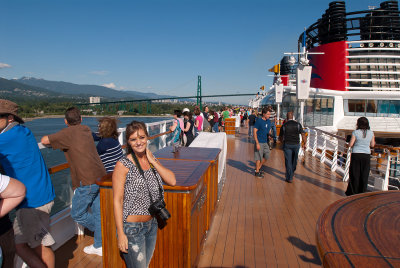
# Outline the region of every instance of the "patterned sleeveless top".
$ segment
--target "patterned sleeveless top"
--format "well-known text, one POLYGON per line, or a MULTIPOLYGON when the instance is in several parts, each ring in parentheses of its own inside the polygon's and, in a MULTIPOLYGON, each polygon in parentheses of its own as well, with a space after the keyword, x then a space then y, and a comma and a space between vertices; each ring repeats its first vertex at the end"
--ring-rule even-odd
MULTIPOLYGON (((123 213, 123 219, 126 223, 126 218, 130 215, 150 215, 148 209, 151 203, 147 186, 146 181, 150 190, 153 202, 160 198, 159 185, 162 185, 162 180, 156 169, 155 171, 156 177, 151 169, 144 171, 144 179, 141 175, 136 165, 132 162, 131 162, 126 156, 119 160, 123 165, 129 169, 128 174, 127 172, 124 188, 123 213), (158 184, 157 179, 159 182, 158 184)), ((162 198, 164 198, 164 191, 162 188, 162 198)))

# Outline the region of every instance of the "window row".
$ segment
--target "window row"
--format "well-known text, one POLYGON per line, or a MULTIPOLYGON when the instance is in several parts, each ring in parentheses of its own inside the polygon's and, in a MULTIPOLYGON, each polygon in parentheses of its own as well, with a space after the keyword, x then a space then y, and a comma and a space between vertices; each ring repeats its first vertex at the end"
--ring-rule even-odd
POLYGON ((344 100, 344 109, 345 115, 369 116, 382 117, 400 117, 400 100, 344 100))

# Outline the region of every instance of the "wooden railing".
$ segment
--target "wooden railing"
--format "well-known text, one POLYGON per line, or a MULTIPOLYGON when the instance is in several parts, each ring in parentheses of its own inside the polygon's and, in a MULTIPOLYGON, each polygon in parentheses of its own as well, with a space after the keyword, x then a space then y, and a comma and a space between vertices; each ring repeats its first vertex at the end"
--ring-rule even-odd
MULTIPOLYGON (((64 163, 48 168, 49 173, 52 174, 56 173, 69 168, 70 167, 68 163, 64 163)), ((149 137, 149 140, 153 140, 154 139, 162 136, 165 135, 172 133, 172 131, 168 131, 149 137)), ((124 145, 123 143, 122 148, 125 149, 126 147, 125 143, 124 145)))
MULTIPOLYGON (((172 216, 164 230, 158 230, 156 248, 149 268, 164 267, 196 267, 201 252, 201 248, 210 225, 217 201, 218 185, 218 159, 221 149, 213 148, 200 148, 182 147, 175 154, 170 146, 153 153, 164 167, 174 171, 176 178, 176 186, 164 185, 164 195, 166 206, 172 216)), ((97 181, 100 188, 100 195, 103 247, 103 267, 126 267, 120 255, 115 229, 112 184, 112 174, 110 173, 97 181)))

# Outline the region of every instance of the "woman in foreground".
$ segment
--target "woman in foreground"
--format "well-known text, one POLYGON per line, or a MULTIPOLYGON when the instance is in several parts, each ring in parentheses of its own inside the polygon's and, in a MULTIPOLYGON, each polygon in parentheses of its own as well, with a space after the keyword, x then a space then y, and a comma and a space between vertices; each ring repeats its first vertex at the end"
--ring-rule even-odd
POLYGON ((118 161, 115 167, 112 179, 113 183, 114 213, 117 231, 118 241, 118 246, 124 257, 127 267, 148 267, 155 248, 157 233, 157 221, 154 216, 150 215, 149 209, 151 205, 155 201, 164 199, 164 194, 162 186, 162 181, 169 185, 174 186, 176 182, 174 173, 160 164, 147 147, 148 135, 144 122, 132 121, 126 128, 127 155, 118 161))

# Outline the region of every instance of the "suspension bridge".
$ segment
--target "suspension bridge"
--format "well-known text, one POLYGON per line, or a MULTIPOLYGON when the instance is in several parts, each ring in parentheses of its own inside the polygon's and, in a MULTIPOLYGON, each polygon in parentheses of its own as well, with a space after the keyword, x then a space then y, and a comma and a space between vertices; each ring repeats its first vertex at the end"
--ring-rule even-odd
POLYGON ((95 106, 100 107, 102 111, 123 111, 132 112, 137 111, 138 113, 142 113, 144 109, 144 104, 146 107, 146 113, 151 113, 151 106, 153 102, 158 102, 157 103, 168 100, 192 100, 196 99, 196 103, 202 110, 203 98, 212 98, 227 97, 250 96, 254 96, 254 93, 223 94, 211 95, 202 95, 201 82, 201 76, 198 76, 197 91, 197 96, 188 96, 182 97, 176 96, 157 98, 149 98, 126 100, 110 101, 106 102, 88 103, 79 103, 75 104, 82 109, 80 110, 90 109, 95 106))

